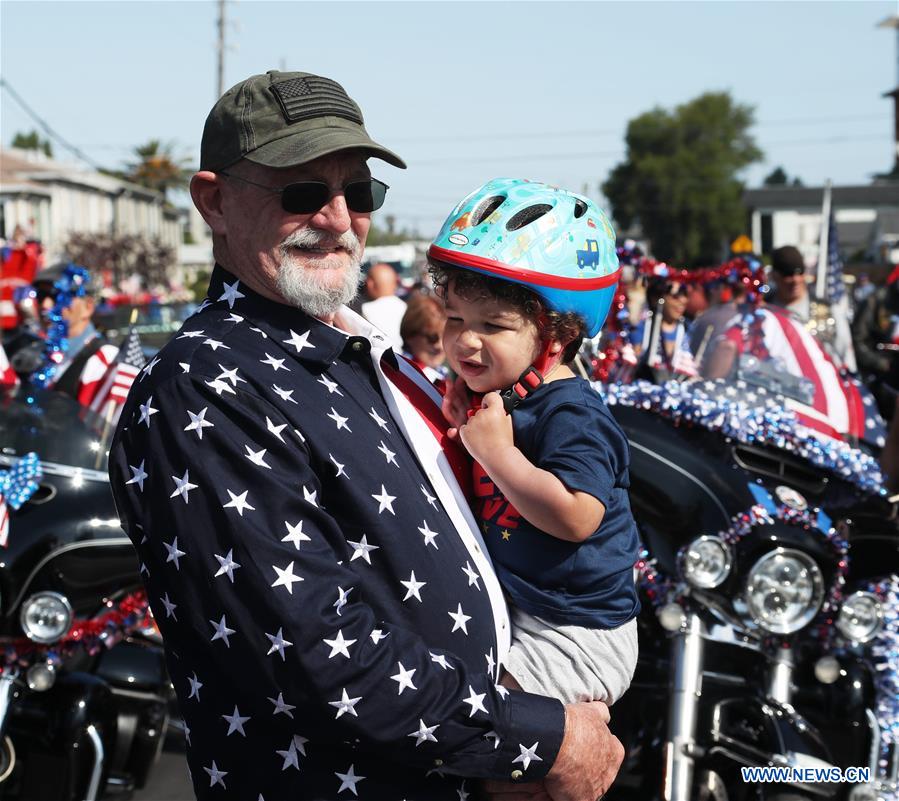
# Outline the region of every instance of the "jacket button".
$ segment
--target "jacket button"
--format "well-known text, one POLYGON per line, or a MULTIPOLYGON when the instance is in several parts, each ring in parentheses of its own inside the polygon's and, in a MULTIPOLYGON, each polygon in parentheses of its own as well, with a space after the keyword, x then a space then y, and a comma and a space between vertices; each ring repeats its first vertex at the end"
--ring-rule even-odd
POLYGON ((524 773, 520 770, 517 769, 511 772, 511 778, 514 782, 522 778, 523 774, 524 773))
POLYGON ((445 762, 443 760, 438 758, 434 760, 434 765, 438 767, 442 766, 445 762))
POLYGON ((352 349, 357 352, 361 351, 363 348, 362 342, 361 342, 357 340, 352 343, 352 349))

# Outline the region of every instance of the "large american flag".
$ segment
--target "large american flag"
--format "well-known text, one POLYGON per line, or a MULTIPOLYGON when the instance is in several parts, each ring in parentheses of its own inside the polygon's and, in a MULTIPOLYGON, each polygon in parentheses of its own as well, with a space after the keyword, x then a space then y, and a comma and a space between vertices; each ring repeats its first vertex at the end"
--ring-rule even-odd
POLYGON ((118 415, 132 385, 144 364, 145 360, 139 337, 135 329, 131 327, 119 348, 118 354, 110 366, 97 393, 89 405, 91 409, 105 416, 109 415, 113 422, 117 421, 118 415))

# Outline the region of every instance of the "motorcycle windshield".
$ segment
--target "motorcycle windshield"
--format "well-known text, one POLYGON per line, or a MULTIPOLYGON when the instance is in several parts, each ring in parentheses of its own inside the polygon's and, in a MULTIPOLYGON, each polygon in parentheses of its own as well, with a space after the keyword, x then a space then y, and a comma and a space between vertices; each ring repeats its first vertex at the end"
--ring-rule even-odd
POLYGON ((105 472, 107 468, 107 454, 114 427, 67 395, 49 390, 28 393, 20 392, 0 402, 0 453, 6 462, 34 451, 43 463, 63 465, 89 470, 105 472))

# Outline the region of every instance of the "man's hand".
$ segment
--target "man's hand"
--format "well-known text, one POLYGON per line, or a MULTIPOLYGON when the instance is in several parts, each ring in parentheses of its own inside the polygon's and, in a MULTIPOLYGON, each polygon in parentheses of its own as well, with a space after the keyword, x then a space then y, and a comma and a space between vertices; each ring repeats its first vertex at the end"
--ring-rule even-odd
POLYGON ((595 801, 607 792, 615 778, 624 756, 624 749, 620 742, 608 729, 609 714, 608 707, 600 701, 565 705, 565 731, 563 741, 554 764, 545 779, 545 789, 554 801, 595 801))
POLYGON ((443 397, 441 408, 444 417, 451 427, 446 431, 451 440, 458 436, 458 429, 468 421, 467 413, 470 407, 470 394, 463 378, 458 377, 451 383, 447 383, 446 391, 443 397))
POLYGON ((514 446, 514 434, 511 416, 506 413, 502 399, 498 392, 491 392, 484 396, 481 409, 469 419, 466 424, 459 429, 459 435, 468 453, 490 473, 489 466, 492 460, 501 459, 503 453, 514 446))

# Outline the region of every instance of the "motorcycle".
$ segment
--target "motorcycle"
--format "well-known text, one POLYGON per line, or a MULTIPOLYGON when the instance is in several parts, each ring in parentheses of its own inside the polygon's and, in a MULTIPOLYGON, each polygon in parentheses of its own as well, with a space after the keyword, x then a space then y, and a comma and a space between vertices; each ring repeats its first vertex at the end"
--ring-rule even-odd
POLYGON ((797 801, 811 798, 856 801, 899 800, 899 498, 887 498, 875 460, 857 447, 804 435, 786 406, 807 400, 807 387, 779 371, 748 362, 731 380, 597 385, 631 443, 631 503, 644 547, 636 569, 643 607, 639 620, 640 660, 630 689, 612 710, 612 729, 625 745, 626 759, 608 798, 675 801, 797 801))
POLYGON ((93 801, 108 791, 142 787, 158 757, 168 729, 173 695, 165 667, 161 641, 149 614, 134 549, 120 527, 108 485, 105 451, 112 431, 86 409, 59 392, 34 390, 26 385, 0 402, 0 473, 15 471, 25 455, 35 452, 31 491, 18 509, 8 509, 8 543, 0 555, 0 790, 0 797, 30 801, 93 801))

